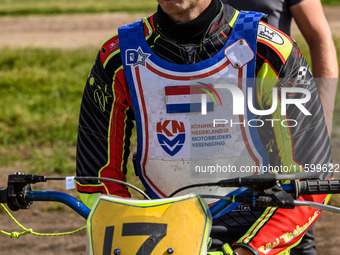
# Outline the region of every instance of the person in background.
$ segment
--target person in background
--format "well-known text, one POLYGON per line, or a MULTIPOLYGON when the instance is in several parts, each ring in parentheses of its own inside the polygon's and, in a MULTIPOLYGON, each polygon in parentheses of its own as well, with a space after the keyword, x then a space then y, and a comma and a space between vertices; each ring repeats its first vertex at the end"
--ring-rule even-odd
MULTIPOLYGON (((284 32, 288 35, 291 35, 291 24, 293 18, 309 46, 311 57, 313 75, 316 79, 321 100, 329 136, 331 136, 335 98, 337 86, 338 70, 337 55, 330 28, 326 19, 320 0, 229 0, 221 0, 239 10, 249 10, 261 12, 268 14, 268 23, 284 32)), ((310 228, 298 246, 291 250, 291 255, 316 255, 314 235, 313 237, 313 228, 310 228)))
POLYGON ((325 16, 322 5, 320 0, 221 0, 239 10, 248 10, 262 12, 268 15, 268 23, 289 35, 291 34, 291 24, 293 18, 306 41, 309 47, 311 56, 313 76, 316 80, 323 108, 326 123, 329 135, 331 135, 333 118, 334 106, 338 80, 338 64, 336 50, 332 36, 331 30, 325 16))

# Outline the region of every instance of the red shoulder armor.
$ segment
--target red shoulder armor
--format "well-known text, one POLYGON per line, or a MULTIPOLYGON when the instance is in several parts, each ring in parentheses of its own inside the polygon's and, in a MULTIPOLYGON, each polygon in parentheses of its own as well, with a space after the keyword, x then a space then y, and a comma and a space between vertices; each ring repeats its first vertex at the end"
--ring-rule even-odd
POLYGON ((115 35, 102 44, 100 52, 100 58, 103 66, 105 66, 109 59, 116 54, 120 52, 119 41, 118 34, 115 35))

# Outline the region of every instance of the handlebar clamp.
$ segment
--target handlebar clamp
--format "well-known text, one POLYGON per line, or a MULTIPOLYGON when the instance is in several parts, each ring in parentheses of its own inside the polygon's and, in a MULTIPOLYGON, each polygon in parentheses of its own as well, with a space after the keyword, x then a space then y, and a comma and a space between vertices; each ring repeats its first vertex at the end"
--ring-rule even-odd
POLYGON ((32 202, 26 199, 26 193, 31 190, 30 184, 42 181, 46 181, 46 177, 37 175, 29 174, 28 175, 21 173, 15 173, 8 176, 8 185, 7 189, 1 190, 1 200, 7 203, 8 207, 13 211, 16 211, 20 209, 28 209, 32 202))

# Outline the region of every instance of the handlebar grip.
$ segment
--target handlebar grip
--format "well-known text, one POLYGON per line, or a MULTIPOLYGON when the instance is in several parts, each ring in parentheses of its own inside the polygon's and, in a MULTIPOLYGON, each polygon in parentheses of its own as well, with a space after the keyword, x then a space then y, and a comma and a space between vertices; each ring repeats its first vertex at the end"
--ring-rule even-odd
POLYGON ((296 195, 295 193, 296 197, 302 195, 325 194, 335 194, 340 193, 340 180, 303 180, 301 181, 295 181, 296 195))
POLYGON ((0 189, 0 203, 7 203, 8 199, 7 198, 7 188, 2 188, 4 189, 0 189))

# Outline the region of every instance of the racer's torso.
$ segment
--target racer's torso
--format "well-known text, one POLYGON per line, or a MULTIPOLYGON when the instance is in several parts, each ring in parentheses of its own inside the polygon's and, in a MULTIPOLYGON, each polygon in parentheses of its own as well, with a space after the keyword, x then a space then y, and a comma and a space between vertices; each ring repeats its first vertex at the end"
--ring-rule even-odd
MULTIPOLYGON (((297 86, 307 87, 311 92, 311 100, 304 106, 312 112, 312 116, 299 116, 300 112, 292 108, 287 108, 287 115, 283 116, 278 112, 262 118, 276 119, 280 122, 289 119, 299 119, 298 125, 291 128, 284 127, 280 124, 272 126, 268 121, 256 131, 259 138, 256 145, 262 147, 268 155, 268 165, 277 166, 284 165, 293 167, 305 164, 330 162, 331 158, 327 131, 325 127, 315 84, 311 80, 311 74, 307 64, 303 58, 295 43, 287 36, 279 31, 265 24, 260 22, 257 43, 257 49, 254 53, 255 63, 254 76, 258 78, 265 78, 270 80, 270 87, 263 79, 255 83, 254 91, 257 97, 254 101, 254 107, 258 109, 268 109, 271 105, 272 87, 279 88, 297 86), (310 85, 303 84, 306 80, 310 85)), ((81 108, 77 152, 77 175, 102 176, 125 180, 128 158, 130 151, 130 140, 134 119, 138 120, 139 116, 146 116, 141 113, 137 113, 132 97, 141 93, 135 94, 128 85, 121 55, 121 46, 119 36, 115 35, 103 44, 88 79, 85 89, 81 108)), ((229 6, 223 6, 217 16, 205 31, 203 39, 197 44, 181 44, 169 38, 159 25, 159 12, 144 21, 144 32, 138 36, 145 40, 153 55, 164 61, 178 65, 198 64, 219 54, 226 47, 238 13, 229 6)), ((165 87, 194 85, 176 81, 169 83, 163 76, 161 82, 152 81, 150 89, 143 85, 148 93, 164 93, 148 99, 148 113, 154 111, 158 112, 152 120, 154 134, 152 143, 159 148, 153 152, 152 157, 172 157, 162 146, 157 135, 157 126, 158 122, 165 141, 164 132, 176 130, 179 135, 183 127, 180 122, 185 123, 184 118, 185 114, 173 113, 177 117, 167 118, 171 114, 166 112, 165 87), (160 113, 165 113, 166 119, 161 119, 160 113), (157 102, 163 97, 163 102, 157 102), (155 99, 155 105, 151 102, 155 99), (161 86, 158 90, 157 84, 161 86)), ((77 188, 81 195, 83 200, 91 202, 89 193, 100 193, 116 195, 126 197, 130 196, 128 190, 120 185, 105 182, 95 183, 84 181, 78 183, 77 188)), ((234 226, 250 226, 261 216, 262 210, 256 211, 241 208, 230 213, 230 224, 234 226)), ((226 142, 229 138, 230 130, 225 130, 221 137, 216 137, 226 142)), ((195 131, 201 135, 194 135, 187 139, 191 142, 193 137, 213 137, 212 133, 207 135, 195 131)), ((131 52, 131 64, 138 55, 131 52)), ((196 76, 202 68, 191 70, 196 76)), ((137 61, 145 61, 144 57, 140 56, 137 61)), ((142 54, 151 54, 142 48, 142 54)), ((165 68, 163 72, 169 74, 169 68, 165 68)), ((243 134, 240 128, 235 134, 243 134)), ((172 70, 174 75, 178 75, 177 70, 172 70)), ((151 77, 159 79, 159 74, 151 77)), ((155 75, 150 72, 142 75, 155 75)), ((175 154, 173 145, 170 151, 175 154)), ((144 145, 138 150, 143 152, 144 145)), ((260 152, 257 158, 263 157, 260 152)), ((187 159, 190 154, 182 157, 187 159)), ((140 76, 141 80, 148 78, 140 76)), ((184 146, 178 152, 184 151, 184 146)), ((151 133, 150 128, 146 132, 151 133)), ((241 146, 240 150, 245 148, 241 146)))
MULTIPOLYGON (((127 84, 120 52, 119 36, 115 36, 104 43, 89 77, 83 100, 82 107, 89 108, 85 111, 81 111, 79 139, 77 156, 80 162, 88 161, 88 167, 77 165, 90 175, 100 174, 125 180, 126 166, 129 153, 129 140, 133 126, 132 121, 134 117, 130 91, 127 84), (94 148, 92 144, 85 144, 93 139, 94 144, 103 144, 94 148), (95 123, 90 123, 95 115, 95 123), (93 156, 96 160, 92 160, 93 156)), ((257 82, 255 91, 257 98, 254 103, 257 108, 268 108, 271 104, 270 98, 272 86, 285 87, 296 85, 290 80, 304 78, 311 74, 309 69, 301 54, 289 37, 264 23, 260 23, 255 66, 255 75, 262 78, 273 79, 271 87, 266 88, 264 82, 257 82), (298 71, 295 66, 306 64, 306 71, 299 78, 298 71), (278 78, 281 82, 276 83, 278 78)), ((234 8, 224 6, 218 16, 208 28, 205 36, 200 45, 196 45, 188 57, 188 45, 178 44, 164 36, 161 29, 158 25, 158 15, 153 15, 144 22, 144 37, 149 47, 155 55, 167 62, 177 64, 199 63, 218 54, 227 43, 238 14, 234 8)), ((299 123, 299 128, 283 129, 282 126, 272 127, 270 122, 265 122, 265 125, 257 130, 262 145, 269 154, 269 164, 273 166, 298 161, 292 153, 296 153, 298 148, 294 148, 291 138, 294 131, 298 131, 309 121, 306 117, 306 123, 299 123)), ((116 185, 112 185, 112 189, 107 190, 102 187, 101 192, 117 193, 122 196, 128 196, 127 190, 116 185)), ((302 159, 307 161, 314 157, 312 152, 302 159)), ((270 116, 274 118, 295 118, 293 116, 270 116)), ((318 112, 316 119, 321 118, 322 114, 318 112)), ((290 115, 299 114, 299 112, 291 112, 290 115)), ((324 137, 324 130, 319 130, 322 134, 324 137)), ((164 154, 164 149, 160 150, 164 154)))
MULTIPOLYGON (((192 184, 216 181, 223 179, 233 178, 261 172, 260 166, 268 164, 268 154, 260 141, 257 129, 245 124, 250 119, 256 119, 251 113, 247 112, 235 115, 234 108, 245 106, 243 101, 240 106, 235 104, 236 98, 231 96, 247 95, 247 89, 255 89, 255 57, 258 27, 262 15, 257 13, 243 13, 238 15, 228 41, 220 51, 210 58, 195 64, 180 65, 165 61, 154 54, 144 38, 143 26, 143 20, 119 29, 120 50, 123 61, 125 76, 127 80, 132 101, 137 127, 137 139, 138 137, 136 164, 140 178, 151 195, 158 197, 166 197, 179 188, 192 184), (244 166, 259 166, 258 171, 239 171, 244 166), (222 120, 227 123, 213 123, 218 120, 222 120), (245 27, 253 28, 253 31, 242 29, 245 27), (206 102, 202 103, 202 95, 206 102)), ((232 190, 208 187, 188 191, 202 194, 211 193, 217 195, 224 195, 232 190)))

